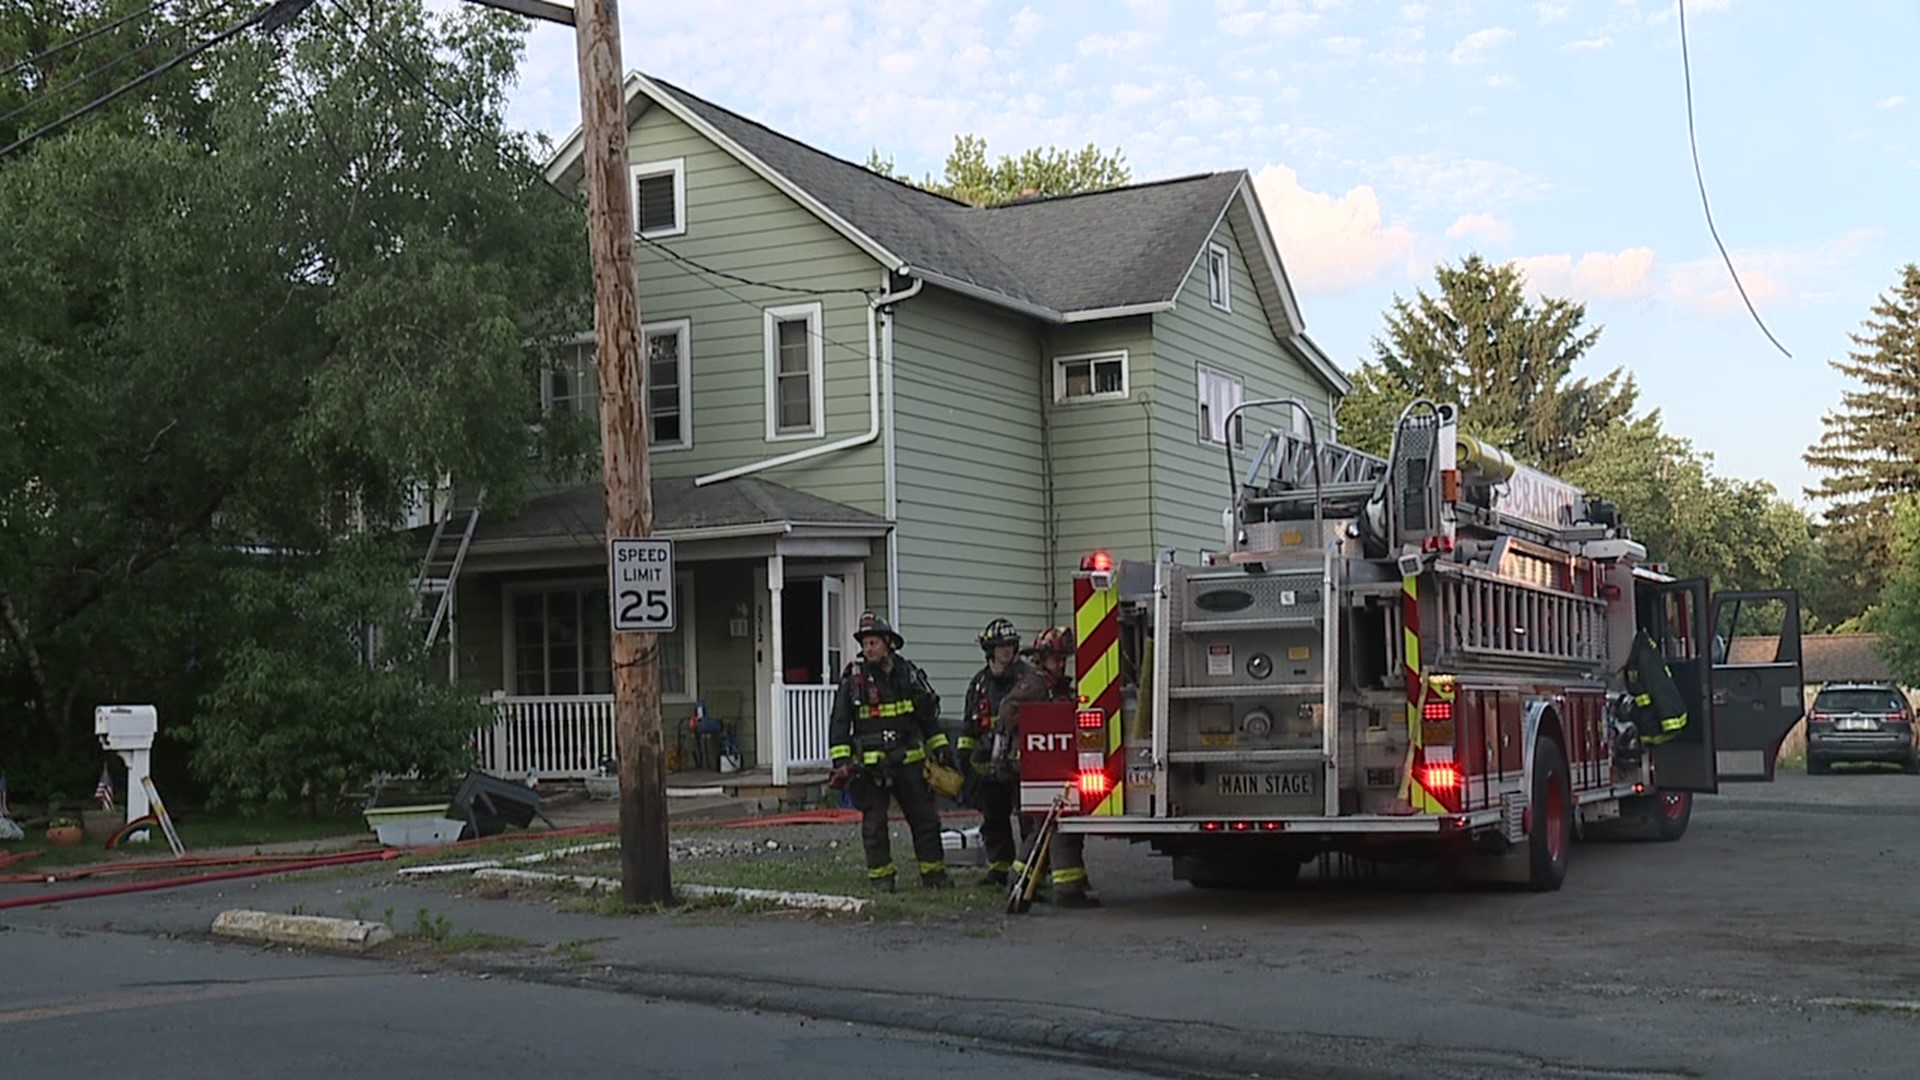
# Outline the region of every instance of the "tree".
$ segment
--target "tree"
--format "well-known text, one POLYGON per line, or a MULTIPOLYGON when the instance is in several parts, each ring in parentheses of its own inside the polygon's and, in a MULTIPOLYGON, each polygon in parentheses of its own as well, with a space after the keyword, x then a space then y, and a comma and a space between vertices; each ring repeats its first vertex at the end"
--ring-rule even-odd
POLYGON ((1868 628, 1883 634, 1882 651, 1896 679, 1905 686, 1920 685, 1920 497, 1906 496, 1897 500, 1893 513, 1891 547, 1894 555, 1892 571, 1878 604, 1868 615, 1868 628))
POLYGON ((1860 331, 1850 335, 1856 346, 1847 359, 1830 362, 1856 385, 1843 393, 1839 409, 1826 413, 1822 437, 1803 457, 1810 466, 1827 474, 1808 494, 1828 502, 1820 537, 1845 591, 1843 607, 1856 614, 1877 595, 1895 566, 1887 529, 1889 499, 1920 491, 1920 265, 1907 264, 1894 288, 1880 296, 1860 331))
POLYGON ((1537 306, 1525 298, 1523 276, 1515 265, 1493 265, 1471 254, 1457 267, 1437 266, 1438 296, 1419 291, 1411 302, 1396 296, 1383 336, 1373 339, 1374 358, 1357 371, 1353 391, 1341 405, 1340 428, 1360 448, 1384 454, 1400 409, 1416 396, 1461 403, 1466 430, 1511 451, 1519 461, 1556 473, 1580 458, 1596 434, 1631 417, 1638 393, 1630 375, 1617 368, 1597 380, 1573 377, 1572 370, 1595 346, 1602 330, 1584 328, 1585 305, 1558 298, 1545 298, 1537 306))
MULTIPOLYGON (((435 20, 414 0, 366 6, 346 0, 315 9, 273 35, 248 32, 71 129, 0 162, 0 408, 0 737, 0 752, 85 753, 89 707, 97 701, 161 699, 175 728, 194 712, 246 715, 273 637, 296 642, 341 631, 326 589, 362 590, 363 580, 324 572, 357 523, 391 523, 417 482, 452 473, 509 509, 527 484, 537 367, 587 316, 582 214, 531 176, 528 140, 502 130, 501 116, 524 33, 519 18, 466 5, 435 20), (465 122, 410 83, 388 52, 430 81, 465 122), (234 559, 250 559, 241 590, 234 559)), ((280 691, 281 723, 329 723, 338 683, 317 676, 280 691)))
MULTIPOLYGON (((916 186, 980 207, 1007 203, 1026 195, 1055 196, 1110 188, 1130 183, 1131 173, 1119 148, 1107 154, 1091 143, 1077 151, 1064 151, 1054 147, 1028 149, 1017 158, 1002 155, 997 162, 990 162, 985 138, 972 134, 956 136, 954 146, 945 163, 942 181, 925 178, 916 186)), ((906 183, 914 183, 909 176, 896 171, 892 157, 884 157, 875 148, 866 163, 869 169, 906 183)))

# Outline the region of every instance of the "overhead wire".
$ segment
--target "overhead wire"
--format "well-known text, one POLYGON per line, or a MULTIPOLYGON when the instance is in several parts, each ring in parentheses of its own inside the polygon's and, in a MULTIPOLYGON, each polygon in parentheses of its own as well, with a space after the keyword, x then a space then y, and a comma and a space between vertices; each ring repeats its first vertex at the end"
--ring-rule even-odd
POLYGON ((42 62, 68 49, 84 43, 154 11, 165 4, 169 0, 156 0, 147 6, 73 37, 41 51, 13 62, 0 71, 1 78, 25 67, 42 62))
POLYGON ((1686 21, 1685 0, 1678 0, 1677 6, 1685 95, 1688 134, 1694 171, 1706 221, 1710 234, 1748 311, 1767 339, 1784 355, 1791 359, 1792 355, 1779 341, 1763 321, 1741 280, 1714 222, 1700 161, 1697 140, 1686 21))
MULTIPOLYGON (((155 36, 126 52, 62 83, 36 91, 23 102, 0 116, 1 123, 33 107, 44 99, 55 98, 76 86, 87 82, 160 44, 161 39, 155 36)), ((218 12, 231 9, 236 0, 217 0, 214 4, 197 15, 183 21, 180 25, 184 27, 201 21, 218 12)))
POLYGON ((215 35, 107 93, 22 136, 0 150, 0 160, 94 112, 256 25, 271 29, 283 23, 300 9, 310 4, 313 0, 274 0, 233 23, 215 35))

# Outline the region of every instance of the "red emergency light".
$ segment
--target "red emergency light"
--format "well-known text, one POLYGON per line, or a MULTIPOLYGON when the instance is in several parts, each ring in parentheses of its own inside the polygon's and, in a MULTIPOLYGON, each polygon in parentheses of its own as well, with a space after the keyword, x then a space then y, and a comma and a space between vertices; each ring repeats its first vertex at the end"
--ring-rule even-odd
POLYGON ((1084 797, 1104 797, 1111 787, 1111 780, 1104 770, 1084 770, 1079 773, 1078 781, 1080 793, 1084 797))
POLYGON ((1422 711, 1423 719, 1427 721, 1445 722, 1453 720, 1453 703, 1449 701, 1439 700, 1425 702, 1422 711))
POLYGON ((1112 561, 1109 553, 1102 551, 1097 551, 1084 557, 1081 561, 1080 570, 1100 573, 1106 573, 1112 570, 1112 561))
POLYGON ((1460 772, 1454 765, 1447 763, 1425 764, 1422 769, 1422 786, 1434 793, 1456 791, 1461 785, 1462 780, 1460 772))
POLYGON ((1089 709, 1077 712, 1077 726, 1083 730, 1104 728, 1106 717, 1103 709, 1089 709))

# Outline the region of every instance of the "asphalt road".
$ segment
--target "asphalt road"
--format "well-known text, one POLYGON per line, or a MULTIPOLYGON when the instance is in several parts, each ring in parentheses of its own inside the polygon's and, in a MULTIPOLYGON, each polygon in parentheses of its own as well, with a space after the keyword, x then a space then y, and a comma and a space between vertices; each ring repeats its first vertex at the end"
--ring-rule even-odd
POLYGON ((0 1076, 36 1080, 136 1076, 145 1078, 322 1077, 524 1080, 531 1077, 762 1077, 783 1080, 845 1080, 846 1076, 1070 1078, 1074 1080, 1114 1080, 1129 1075, 1047 1057, 994 1050, 969 1041, 928 1039, 840 1023, 746 1013, 524 982, 481 980, 462 974, 419 974, 371 961, 323 958, 130 936, 17 928, 0 934, 0 1076))
MULTIPOLYGON (((952 1036, 999 1035, 1033 1045, 1109 1047, 1111 1060, 1173 1062, 1268 1076, 1666 1078, 1914 1077, 1920 1069, 1920 777, 1846 772, 1735 786, 1698 804, 1691 832, 1677 844, 1584 844, 1575 848, 1565 888, 1550 895, 1455 887, 1417 874, 1378 879, 1312 878, 1276 894, 1213 893, 1172 881, 1167 863, 1122 842, 1090 841, 1087 861, 1106 906, 1094 912, 1039 909, 1022 919, 982 913, 911 924, 779 915, 710 914, 614 919, 567 913, 536 901, 487 899, 450 881, 416 886, 384 874, 209 886, 0 913, 0 987, 21 995, 9 958, 23 931, 61 927, 200 935, 222 907, 345 914, 351 903, 408 914, 427 907, 466 930, 515 935, 539 946, 595 938, 588 963, 553 949, 463 955, 456 962, 492 972, 487 984, 378 975, 436 997, 414 1040, 394 1035, 390 1048, 502 1043, 501 1061, 526 1051, 526 1029, 504 1003, 524 999, 502 979, 570 988, 563 1000, 609 1004, 554 1009, 561 1029, 576 1031, 601 1009, 632 1019, 635 997, 738 1004, 952 1036), (480 1025, 458 1019, 466 995, 500 1003, 480 1025)), ((708 1028, 674 1025, 670 1044, 709 1054, 702 1031, 761 1022, 729 1015, 708 1028)), ((373 961, 300 960, 260 953, 260 965, 323 964, 361 971, 373 961)), ((156 946, 139 936, 103 939, 102 954, 156 946)), ((199 1024, 223 1005, 160 1012, 199 1024)), ((265 996, 236 999, 235 1008, 282 1011, 265 996)), ((11 1075, 10 1041, 0 1033, 0 1075, 11 1075)), ((255 1044, 300 1048, 294 1033, 255 1044)), ((362 1036, 385 1039, 377 1021, 362 1036)))

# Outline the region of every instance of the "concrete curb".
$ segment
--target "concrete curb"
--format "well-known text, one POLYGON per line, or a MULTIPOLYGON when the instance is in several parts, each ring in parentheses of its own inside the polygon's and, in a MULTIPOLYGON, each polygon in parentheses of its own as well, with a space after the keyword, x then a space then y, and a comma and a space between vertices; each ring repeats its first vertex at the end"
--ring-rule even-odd
POLYGON ((393 938, 393 931, 384 923, 324 917, 283 914, 241 909, 222 911, 212 923, 212 933, 219 936, 349 952, 364 952, 393 938))
MULTIPOLYGON (((867 911, 872 901, 856 897, 824 894, 688 884, 676 886, 676 893, 688 898, 729 898, 739 901, 758 901, 792 908, 856 914, 867 911)), ((483 868, 475 871, 473 878, 483 880, 569 886, 584 891, 618 892, 622 884, 613 878, 497 868, 483 868)))

